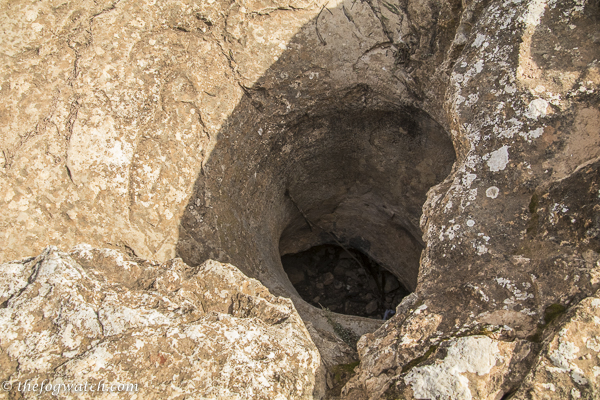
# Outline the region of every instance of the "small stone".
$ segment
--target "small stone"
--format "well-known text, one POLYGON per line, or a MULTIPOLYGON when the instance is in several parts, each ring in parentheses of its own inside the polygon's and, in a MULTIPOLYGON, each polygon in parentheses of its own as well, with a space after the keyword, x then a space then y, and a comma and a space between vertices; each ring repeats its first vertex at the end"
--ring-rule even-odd
POLYGON ((327 386, 330 390, 334 388, 333 380, 330 373, 327 373, 326 376, 326 382, 327 386))
POLYGON ((320 300, 320 296, 317 296, 312 299, 312 300, 314 303, 318 303, 320 300))
POLYGON ((329 272, 323 275, 323 283, 326 287, 334 282, 334 275, 330 272, 329 272))
POLYGON ((384 291, 386 294, 391 292, 399 288, 401 286, 400 285, 398 281, 394 276, 390 275, 386 275, 386 278, 384 287, 384 291))
POLYGON ((372 300, 367 304, 365 308, 365 312, 369 315, 370 315, 376 312, 378 307, 377 300, 372 300))
POLYGON ((324 287, 323 283, 319 282, 317 283, 315 284, 317 285, 315 285, 317 289, 323 289, 324 287))
POLYGON ((349 300, 346 300, 344 304, 344 312, 347 313, 348 313, 348 312, 351 308, 352 304, 349 300))
POLYGON ((343 283, 339 281, 335 281, 334 286, 335 289, 341 289, 344 285, 343 283))

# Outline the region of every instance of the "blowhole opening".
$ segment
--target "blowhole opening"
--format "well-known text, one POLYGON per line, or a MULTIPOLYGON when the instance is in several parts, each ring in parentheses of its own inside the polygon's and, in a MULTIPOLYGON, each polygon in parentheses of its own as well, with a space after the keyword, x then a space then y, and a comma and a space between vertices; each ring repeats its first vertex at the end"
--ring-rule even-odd
MULTIPOLYGON (((344 337, 359 336, 376 330, 407 293, 417 291, 422 252, 426 244, 420 227, 422 210, 429 189, 443 181, 450 173, 455 157, 451 139, 443 127, 424 111, 412 105, 390 102, 367 86, 359 85, 327 93, 310 104, 294 103, 297 111, 281 114, 256 111, 252 97, 245 98, 219 134, 216 144, 200 172, 193 196, 182 219, 178 253, 193 265, 210 258, 233 264, 249 276, 262 282, 272 294, 290 298, 329 362, 338 363, 343 352, 331 335, 336 335, 348 344, 344 337), (362 266, 352 265, 353 258, 338 246, 349 249, 362 266), (322 251, 322 246, 332 246, 331 250, 322 251)), ((260 97, 265 109, 276 110, 278 96, 260 97)))
POLYGON ((410 292, 395 276, 366 254, 354 248, 346 248, 333 244, 324 244, 293 254, 284 255, 281 259, 284 270, 299 295, 307 302, 315 307, 324 308, 337 313, 380 319, 389 319, 394 313, 396 307, 410 292))

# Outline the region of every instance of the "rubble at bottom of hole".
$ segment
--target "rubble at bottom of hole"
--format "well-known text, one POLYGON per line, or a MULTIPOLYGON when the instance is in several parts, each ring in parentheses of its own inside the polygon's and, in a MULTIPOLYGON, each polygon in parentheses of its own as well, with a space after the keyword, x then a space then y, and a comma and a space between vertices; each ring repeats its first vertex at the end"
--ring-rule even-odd
POLYGON ((301 297, 313 306, 330 310, 337 313, 360 316, 378 319, 390 319, 396 307, 404 297, 411 293, 398 281, 395 276, 364 254, 354 249, 346 249, 333 245, 321 245, 296 254, 284 255, 282 259, 283 267, 289 278, 301 297))

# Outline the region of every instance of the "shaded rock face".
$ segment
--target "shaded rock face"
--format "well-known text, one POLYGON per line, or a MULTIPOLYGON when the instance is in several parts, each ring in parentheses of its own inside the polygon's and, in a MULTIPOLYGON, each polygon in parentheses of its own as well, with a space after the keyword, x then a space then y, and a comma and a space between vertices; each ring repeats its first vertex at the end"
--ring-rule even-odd
MULTIPOLYGON (((11 2, 2 15, 1 114, 3 167, 0 174, 3 242, 0 253, 3 260, 36 254, 49 243, 69 247, 82 241, 164 261, 177 254, 194 269, 210 258, 234 264, 250 277, 259 279, 272 293, 292 299, 321 355, 328 395, 351 399, 404 398, 466 399, 594 397, 597 379, 592 361, 596 331, 593 297, 600 284, 600 97, 600 9, 594 0, 435 1, 243 2, 78 1, 67 4, 11 2), (281 264, 280 258, 333 240, 367 253, 410 291, 388 322, 326 313, 301 299, 281 264), (355 374, 346 384, 335 378, 341 364, 346 375, 355 374), (568 313, 549 317, 562 306, 568 313)), ((22 262, 5 284, 11 297, 27 285, 22 262)), ((80 325, 82 343, 97 336, 94 326, 80 325)), ((116 267, 114 274, 132 274, 116 267)))
MULTIPOLYGON (((216 135, 214 147, 204 160, 190 199, 181 219, 177 252, 187 263, 194 265, 209 257, 242 266, 244 272, 260 280, 275 293, 292 298, 304 320, 312 323, 323 341, 333 331, 328 316, 320 309, 306 303, 293 287, 280 262, 280 256, 299 252, 321 244, 334 242, 362 251, 385 268, 410 291, 416 288, 423 242, 419 222, 427 191, 450 173, 455 157, 449 134, 421 104, 427 96, 439 101, 441 94, 433 87, 426 95, 413 81, 420 74, 431 74, 431 83, 449 71, 442 68, 436 71, 432 64, 441 63, 451 41, 451 27, 458 21, 441 17, 453 5, 441 4, 433 9, 419 10, 443 20, 447 27, 424 44, 423 54, 417 55, 419 43, 413 43, 414 61, 402 58, 401 38, 416 34, 414 26, 404 26, 402 32, 394 32, 403 16, 369 3, 354 4, 348 1, 321 10, 291 37, 284 52, 251 86, 245 88, 243 97, 216 135), (406 69, 415 70, 412 78, 406 74, 406 69)), ((336 315, 335 322, 359 336, 382 324, 336 315)), ((233 41, 230 55, 236 65, 247 50, 233 41)), ((336 359, 331 364, 347 363, 336 359)))
POLYGON ((162 264, 144 261, 131 261, 117 251, 81 245, 68 254, 51 247, 35 258, 1 265, 0 272, 0 379, 14 383, 10 397, 38 398, 39 393, 19 391, 18 382, 48 383, 54 386, 61 384, 135 384, 134 397, 159 399, 186 396, 220 399, 268 399, 321 398, 324 390, 319 354, 290 300, 273 296, 258 281, 248 278, 233 266, 209 260, 196 268, 191 268, 178 259, 162 264))
MULTIPOLYGON (((383 6, 375 3, 276 2, 81 1, 59 6, 51 2, 11 4, 3 15, 5 56, 2 73, 8 83, 2 86, 3 169, 0 179, 5 191, 2 222, 5 243, 0 250, 4 260, 36 254, 49 243, 68 248, 80 242, 117 248, 133 256, 165 260, 177 254, 194 267, 209 258, 236 264, 249 276, 259 279, 275 294, 293 297, 302 316, 324 337, 335 333, 324 314, 301 300, 281 267, 280 257, 332 240, 331 236, 366 253, 388 269, 409 290, 416 289, 422 245, 419 220, 427 189, 446 178, 456 157, 443 121, 443 96, 450 66, 441 67, 458 23, 459 2, 383 6), (427 88, 418 81, 431 82, 427 88)), ((382 323, 346 317, 338 322, 358 335, 374 330, 382 323)), ((334 354, 353 353, 350 348, 339 348, 334 354)))

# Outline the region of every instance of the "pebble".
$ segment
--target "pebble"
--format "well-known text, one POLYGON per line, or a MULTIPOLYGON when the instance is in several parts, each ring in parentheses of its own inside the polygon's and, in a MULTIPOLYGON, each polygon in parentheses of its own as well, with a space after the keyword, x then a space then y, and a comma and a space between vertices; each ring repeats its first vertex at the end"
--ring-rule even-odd
POLYGON ((367 304, 365 308, 365 312, 369 315, 370 315, 377 311, 378 306, 377 301, 378 300, 372 300, 367 304))
POLYGON ((330 272, 328 272, 323 275, 323 283, 326 287, 334 282, 334 275, 330 272))
POLYGON ((401 286, 400 285, 397 279, 391 275, 387 275, 386 278, 384 289, 384 291, 386 294, 391 292, 399 288, 401 286))
POLYGON ((334 275, 339 276, 343 276, 346 272, 347 274, 346 268, 340 263, 334 268, 333 273, 334 275))

